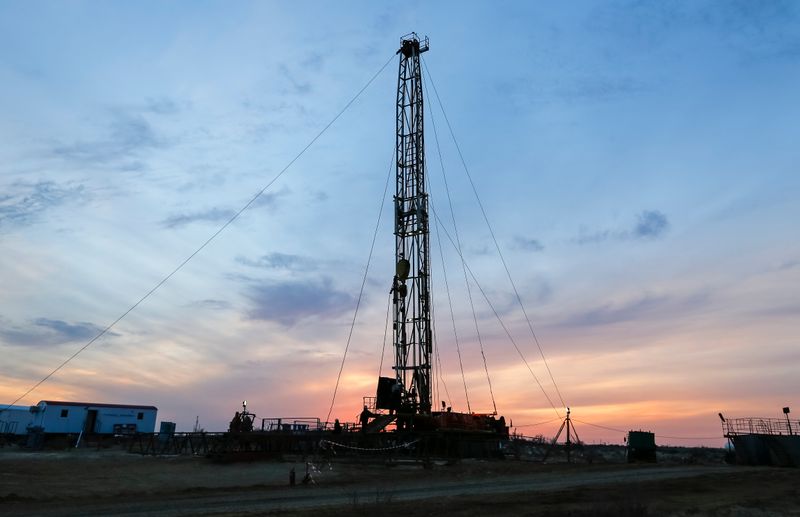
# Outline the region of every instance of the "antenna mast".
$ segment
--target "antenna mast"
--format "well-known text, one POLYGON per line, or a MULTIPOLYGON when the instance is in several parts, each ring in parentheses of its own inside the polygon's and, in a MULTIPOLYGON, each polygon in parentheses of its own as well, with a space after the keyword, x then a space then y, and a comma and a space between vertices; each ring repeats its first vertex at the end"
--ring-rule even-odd
POLYGON ((399 69, 396 114, 396 193, 394 197, 395 209, 396 269, 393 284, 395 373, 401 399, 400 404, 404 412, 430 414, 432 406, 431 381, 432 331, 430 309, 430 283, 428 197, 426 190, 424 140, 422 76, 420 54, 429 49, 428 37, 420 41, 415 32, 401 38, 399 69))

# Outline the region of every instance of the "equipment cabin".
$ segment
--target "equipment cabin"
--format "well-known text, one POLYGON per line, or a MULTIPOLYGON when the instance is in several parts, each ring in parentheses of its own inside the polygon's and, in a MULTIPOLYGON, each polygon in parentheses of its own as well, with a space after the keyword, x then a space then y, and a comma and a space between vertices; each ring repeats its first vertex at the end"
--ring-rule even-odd
POLYGON ((77 434, 82 432, 86 434, 120 434, 153 433, 155 428, 157 408, 153 406, 83 402, 53 401, 45 400, 26 408, 30 416, 26 416, 19 406, 14 407, 15 411, 9 414, 9 423, 12 416, 17 425, 6 424, 6 431, 10 434, 23 435, 36 428, 40 432, 47 434, 77 434))

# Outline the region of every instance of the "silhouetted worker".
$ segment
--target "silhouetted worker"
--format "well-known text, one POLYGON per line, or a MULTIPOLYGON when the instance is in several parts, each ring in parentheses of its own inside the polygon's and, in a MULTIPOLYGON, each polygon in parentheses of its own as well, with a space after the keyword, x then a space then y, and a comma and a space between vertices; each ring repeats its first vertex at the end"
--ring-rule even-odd
POLYGON ((373 414, 367 409, 369 408, 364 404, 363 410, 360 415, 361 431, 365 432, 370 418, 373 414))
POLYGON ((342 428, 341 424, 339 420, 340 419, 335 419, 335 421, 333 431, 334 434, 341 434, 342 428))
POLYGON ((241 432, 241 417, 239 412, 237 411, 230 424, 229 428, 229 432, 236 433, 241 432))
POLYGON ((241 420, 241 432, 252 432, 253 428, 253 423, 254 417, 248 414, 249 415, 242 415, 241 420))

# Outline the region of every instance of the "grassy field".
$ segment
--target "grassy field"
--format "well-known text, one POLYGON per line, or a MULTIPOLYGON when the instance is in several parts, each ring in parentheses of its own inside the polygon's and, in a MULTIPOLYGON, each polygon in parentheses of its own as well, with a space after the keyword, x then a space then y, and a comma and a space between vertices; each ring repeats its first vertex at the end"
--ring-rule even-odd
POLYGON ((720 449, 663 449, 658 465, 628 465, 619 461, 619 449, 599 447, 588 455, 581 455, 581 463, 567 464, 555 458, 553 464, 516 460, 437 462, 427 465, 406 464, 389 466, 378 461, 365 462, 340 461, 307 464, 300 459, 218 465, 201 457, 145 457, 118 450, 70 450, 29 452, 12 448, 0 449, 0 514, 7 515, 349 515, 540 515, 603 516, 684 515, 755 516, 800 514, 800 470, 728 466, 723 463, 720 449), (295 468, 298 486, 289 487, 289 470, 295 468), (300 483, 308 468, 312 482, 300 483))

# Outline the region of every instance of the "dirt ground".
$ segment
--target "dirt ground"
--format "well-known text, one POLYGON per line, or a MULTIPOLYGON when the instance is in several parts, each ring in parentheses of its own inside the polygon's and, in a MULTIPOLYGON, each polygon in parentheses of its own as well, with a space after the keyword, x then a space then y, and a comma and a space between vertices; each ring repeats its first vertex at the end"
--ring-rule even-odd
POLYGON ((30 452, 8 448, 0 449, 0 515, 335 515, 352 514, 397 516, 416 515, 527 515, 614 516, 695 515, 743 516, 800 515, 800 470, 727 466, 713 458, 706 462, 630 465, 619 463, 546 464, 511 460, 440 462, 431 465, 403 464, 388 466, 376 461, 367 464, 341 461, 307 465, 313 481, 302 485, 307 466, 299 457, 295 461, 218 464, 201 457, 146 457, 113 450, 76 450, 52 452, 30 452), (297 486, 289 487, 289 470, 295 468, 297 486))

